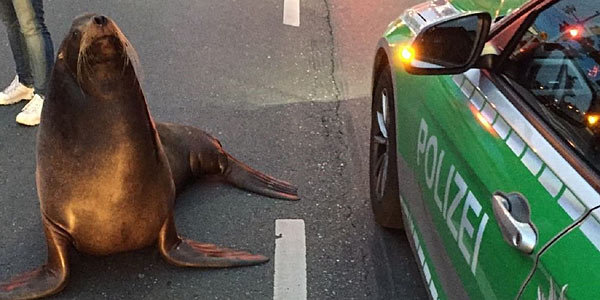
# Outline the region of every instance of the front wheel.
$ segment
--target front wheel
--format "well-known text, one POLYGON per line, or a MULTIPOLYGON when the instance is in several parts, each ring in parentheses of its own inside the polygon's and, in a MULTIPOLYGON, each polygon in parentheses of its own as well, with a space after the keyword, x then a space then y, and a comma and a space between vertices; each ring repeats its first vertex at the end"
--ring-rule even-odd
POLYGON ((396 161, 396 137, 394 97, 394 93, 391 75, 389 66, 386 65, 377 75, 372 95, 371 125, 370 138, 370 162, 369 166, 370 188, 370 195, 375 221, 383 227, 392 228, 403 228, 398 186, 398 177, 396 161))

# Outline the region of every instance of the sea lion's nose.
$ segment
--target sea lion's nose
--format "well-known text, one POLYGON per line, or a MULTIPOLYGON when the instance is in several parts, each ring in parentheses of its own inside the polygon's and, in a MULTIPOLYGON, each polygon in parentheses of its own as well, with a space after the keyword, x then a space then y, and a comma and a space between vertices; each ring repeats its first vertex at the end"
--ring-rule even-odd
POLYGON ((99 16, 95 16, 93 19, 95 24, 102 26, 106 25, 107 21, 107 18, 105 16, 101 15, 99 16))

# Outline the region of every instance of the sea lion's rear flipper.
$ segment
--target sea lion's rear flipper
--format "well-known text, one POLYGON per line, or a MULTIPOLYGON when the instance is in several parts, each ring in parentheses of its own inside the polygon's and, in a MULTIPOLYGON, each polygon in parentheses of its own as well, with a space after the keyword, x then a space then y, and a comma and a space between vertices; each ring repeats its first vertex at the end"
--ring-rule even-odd
POLYGON ((178 266, 193 267, 219 268, 249 266, 267 262, 269 260, 266 256, 252 254, 247 252, 224 248, 211 244, 200 243, 190 240, 180 238, 176 231, 172 214, 162 227, 158 240, 159 249, 164 258, 170 263, 178 266))
POLYGON ((208 175, 218 175, 234 186, 253 192, 270 197, 289 200, 299 200, 297 188, 289 183, 257 171, 236 159, 224 151, 219 141, 208 133, 194 127, 167 123, 156 122, 156 127, 168 158, 173 177, 177 187, 179 189, 192 180, 208 175))
POLYGON ((6 282, 0 282, 0 299, 34 299, 43 297, 60 292, 65 287, 68 276, 68 268, 67 255, 71 242, 68 234, 43 217, 43 222, 48 248, 48 260, 46 264, 32 271, 17 276, 6 282))
POLYGON ((221 174, 225 179, 227 181, 233 185, 246 190, 270 197, 289 200, 299 200, 297 188, 289 183, 275 178, 260 172, 239 161, 227 153, 224 153, 227 160, 226 166, 223 166, 221 174))

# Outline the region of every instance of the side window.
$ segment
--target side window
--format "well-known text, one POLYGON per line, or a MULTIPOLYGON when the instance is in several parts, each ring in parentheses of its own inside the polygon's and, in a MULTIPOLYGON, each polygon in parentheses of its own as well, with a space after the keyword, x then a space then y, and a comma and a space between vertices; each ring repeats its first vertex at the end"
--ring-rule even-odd
POLYGON ((600 1, 563 0, 555 3, 548 7, 538 15, 534 22, 521 38, 509 59, 505 73, 521 92, 529 94, 528 103, 586 160, 598 171, 600 166, 600 1))

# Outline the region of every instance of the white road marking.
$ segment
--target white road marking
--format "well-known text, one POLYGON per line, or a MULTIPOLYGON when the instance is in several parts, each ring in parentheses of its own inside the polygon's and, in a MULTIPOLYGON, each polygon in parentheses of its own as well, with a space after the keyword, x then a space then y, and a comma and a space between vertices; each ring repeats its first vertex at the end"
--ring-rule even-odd
POLYGON ((274 275, 274 300, 307 300, 306 261, 306 249, 305 226, 304 221, 300 219, 281 219, 276 221, 275 226, 275 231, 277 236, 275 248, 274 275))
POLYGON ((284 0, 284 1, 283 24, 298 27, 300 26, 300 0, 284 0))

